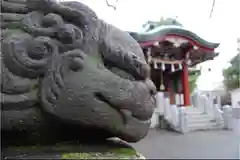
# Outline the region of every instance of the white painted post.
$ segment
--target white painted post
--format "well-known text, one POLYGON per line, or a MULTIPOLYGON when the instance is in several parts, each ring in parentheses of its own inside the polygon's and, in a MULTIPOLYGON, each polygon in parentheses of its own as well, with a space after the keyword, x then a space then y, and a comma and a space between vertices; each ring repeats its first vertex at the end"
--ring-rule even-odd
POLYGON ((213 109, 214 103, 213 102, 214 98, 212 93, 210 91, 209 102, 209 109, 208 113, 215 114, 213 113, 213 109))
POLYGON ((185 110, 186 110, 186 107, 179 107, 179 122, 180 132, 183 133, 187 133, 188 131, 188 119, 187 114, 185 110))
POLYGON ((180 105, 180 101, 179 94, 176 94, 175 97, 176 105, 180 105))
POLYGON ((240 160, 240 104, 239 102, 237 107, 233 107, 232 116, 233 114, 232 118, 233 116, 233 122, 232 120, 233 124, 233 131, 238 138, 239 139, 238 142, 239 143, 238 146, 239 147, 238 150, 238 157, 240 160))
MULTIPOLYGON (((150 128, 156 128, 159 124, 159 120, 158 117, 159 119, 158 114, 157 112, 154 112, 151 119, 151 123, 150 128)), ((156 110, 156 109, 155 108, 155 110, 156 110)))
POLYGON ((219 94, 217 97, 217 104, 219 105, 219 109, 222 109, 221 100, 221 96, 219 94))
POLYGON ((170 108, 170 102, 169 98, 164 98, 164 116, 166 120, 170 121, 171 119, 170 110, 169 112, 170 108))
POLYGON ((213 108, 214 106, 213 110, 214 118, 215 119, 217 124, 221 124, 221 122, 223 119, 223 112, 224 111, 220 110, 220 108, 219 104, 214 104, 213 108))
POLYGON ((201 98, 199 93, 196 93, 196 107, 198 108, 202 107, 200 103, 201 103, 200 97, 201 98))
POLYGON ((206 96, 201 96, 201 101, 200 99, 201 103, 200 101, 201 105, 203 105, 203 111, 205 115, 208 111, 207 108, 209 107, 208 104, 209 106, 208 99, 206 96))
POLYGON ((164 115, 164 97, 162 92, 158 92, 156 95, 156 105, 157 111, 159 114, 160 115, 164 115))
POLYGON ((223 115, 224 125, 224 129, 228 129, 228 130, 232 129, 232 107, 228 105, 224 105, 226 106, 223 106, 223 115))
POLYGON ((233 120, 232 118, 233 124, 233 131, 238 135, 239 141, 239 160, 240 158, 240 88, 238 88, 232 91, 231 92, 231 98, 233 109, 233 120))
POLYGON ((238 107, 233 107, 232 110, 232 119, 233 117, 232 121, 232 125, 234 133, 236 133, 237 136, 240 136, 240 106, 238 107))

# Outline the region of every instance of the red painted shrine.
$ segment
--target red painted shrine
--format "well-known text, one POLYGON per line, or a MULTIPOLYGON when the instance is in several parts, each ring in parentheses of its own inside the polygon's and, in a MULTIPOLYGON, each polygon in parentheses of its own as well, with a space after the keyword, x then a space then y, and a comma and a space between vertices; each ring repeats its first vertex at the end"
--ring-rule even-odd
POLYGON ((153 26, 149 25, 145 31, 141 33, 130 33, 139 43, 142 48, 145 55, 146 61, 150 64, 151 68, 151 77, 156 86, 158 91, 167 93, 171 104, 176 104, 176 94, 180 94, 183 95, 183 102, 179 105, 190 106, 190 97, 189 74, 188 75, 189 69, 199 63, 203 62, 207 60, 212 60, 218 54, 213 51, 220 45, 218 44, 209 42, 199 37, 199 36, 192 32, 183 28, 183 27, 174 25, 162 26, 155 26, 152 24, 153 26))

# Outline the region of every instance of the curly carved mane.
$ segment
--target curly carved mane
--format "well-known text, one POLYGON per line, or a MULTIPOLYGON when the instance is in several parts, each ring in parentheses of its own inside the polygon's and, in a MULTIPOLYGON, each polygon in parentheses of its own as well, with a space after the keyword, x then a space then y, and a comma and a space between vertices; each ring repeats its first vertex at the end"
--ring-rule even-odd
POLYGON ((66 2, 58 3, 52 0, 2 0, 1 27, 2 32, 1 41, 1 65, 2 69, 1 76, 1 96, 2 114, 3 120, 1 129, 5 131, 18 130, 23 131, 39 124, 46 130, 46 124, 51 127, 55 125, 49 119, 53 118, 58 122, 65 123, 73 128, 77 128, 81 126, 100 129, 108 132, 112 136, 117 136, 129 141, 138 141, 146 135, 155 103, 153 96, 155 93, 155 87, 149 79, 149 67, 146 63, 141 49, 136 41, 128 34, 100 20, 92 10, 83 4, 76 2, 66 2))

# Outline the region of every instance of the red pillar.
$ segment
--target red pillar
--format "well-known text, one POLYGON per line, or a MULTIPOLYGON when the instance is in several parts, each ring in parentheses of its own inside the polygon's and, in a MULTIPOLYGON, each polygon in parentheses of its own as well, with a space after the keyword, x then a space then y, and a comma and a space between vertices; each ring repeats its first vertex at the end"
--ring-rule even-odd
POLYGON ((183 73, 182 71, 183 75, 183 90, 184 102, 184 106, 190 106, 190 89, 188 77, 188 66, 186 62, 184 60, 183 65, 183 73))

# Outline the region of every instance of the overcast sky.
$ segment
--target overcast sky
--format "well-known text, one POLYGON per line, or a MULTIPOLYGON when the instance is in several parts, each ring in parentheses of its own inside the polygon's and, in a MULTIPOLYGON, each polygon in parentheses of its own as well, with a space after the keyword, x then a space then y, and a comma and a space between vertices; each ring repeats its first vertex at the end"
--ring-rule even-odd
MULTIPOLYGON (((116 26, 121 29, 128 31, 136 31, 140 30, 142 24, 149 20, 159 20, 161 16, 168 17, 173 17, 177 16, 179 21, 188 29, 193 31, 201 37, 209 41, 220 43, 220 47, 215 51, 220 52, 220 55, 212 61, 209 61, 201 64, 204 71, 198 81, 198 88, 202 90, 210 90, 216 87, 222 80, 222 68, 229 66, 229 61, 233 56, 237 54, 237 37, 240 37, 240 0, 216 0, 214 11, 211 19, 209 19, 210 9, 211 11, 212 0, 118 0, 117 7, 115 11, 111 8, 107 6, 105 0, 78 0, 87 5, 94 10, 101 19, 116 26), (206 72, 207 68, 212 68, 211 72, 206 72)), ((115 0, 108 0, 110 4, 115 4, 115 0)))

